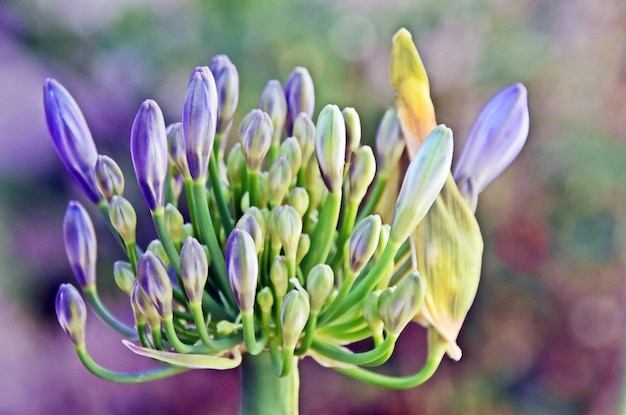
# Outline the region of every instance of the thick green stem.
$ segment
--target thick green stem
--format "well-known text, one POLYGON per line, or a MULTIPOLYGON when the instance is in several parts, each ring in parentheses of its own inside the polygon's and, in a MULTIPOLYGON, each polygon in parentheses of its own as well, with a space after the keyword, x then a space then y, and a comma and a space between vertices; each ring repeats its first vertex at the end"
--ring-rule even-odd
POLYGON ((271 362, 270 354, 267 350, 255 356, 244 354, 240 371, 241 382, 240 401, 240 415, 298 415, 299 376, 297 365, 297 359, 294 359, 290 373, 284 377, 277 376, 271 362))

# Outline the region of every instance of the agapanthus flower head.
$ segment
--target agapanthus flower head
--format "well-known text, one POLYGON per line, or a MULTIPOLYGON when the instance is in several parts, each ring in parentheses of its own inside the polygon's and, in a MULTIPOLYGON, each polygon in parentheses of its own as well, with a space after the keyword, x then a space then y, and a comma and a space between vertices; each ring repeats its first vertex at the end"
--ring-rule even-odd
POLYGON ((85 304, 80 294, 76 288, 70 284, 61 284, 56 295, 55 305, 57 320, 64 331, 68 334, 75 346, 79 346, 85 344, 85 335, 86 317, 87 313, 85 304))
POLYGON ((302 111, 312 117, 315 104, 315 98, 314 85, 309 71, 303 67, 296 67, 289 74, 285 83, 285 92, 287 107, 286 129, 289 136, 293 135, 293 127, 296 118, 302 111))
POLYGON ((96 278, 97 241, 93 224, 85 208, 78 201, 70 201, 67 207, 64 219, 63 228, 64 241, 66 253, 71 267, 78 283, 82 287, 89 286, 95 284, 96 278))
POLYGON ((216 132, 222 134, 228 131, 237 107, 239 96, 239 75, 236 67, 227 56, 222 54, 213 57, 209 68, 214 77, 218 99, 216 132))
POLYGON ((456 161, 453 174, 454 178, 462 193, 475 209, 478 195, 494 179, 517 157, 524 145, 529 132, 529 118, 526 87, 519 83, 515 83, 496 94, 485 106, 475 121, 456 161))
POLYGON ((70 174, 91 202, 96 203, 100 200, 101 195, 96 183, 95 166, 98 154, 91 132, 78 105, 68 91, 55 79, 49 78, 44 83, 44 106, 48 128, 54 145, 59 157, 70 174))
POLYGON ((214 77, 208 67, 198 67, 191 74, 183 108, 182 119, 183 134, 188 165, 190 174, 193 179, 206 179, 209 162, 215 139, 217 121, 218 101, 217 89, 214 77))
POLYGON ((156 102, 152 100, 147 100, 142 103, 133 123, 130 140, 132 161, 139 186, 148 207, 152 211, 164 206, 167 174, 168 170, 168 150, 166 130, 162 112, 156 102))

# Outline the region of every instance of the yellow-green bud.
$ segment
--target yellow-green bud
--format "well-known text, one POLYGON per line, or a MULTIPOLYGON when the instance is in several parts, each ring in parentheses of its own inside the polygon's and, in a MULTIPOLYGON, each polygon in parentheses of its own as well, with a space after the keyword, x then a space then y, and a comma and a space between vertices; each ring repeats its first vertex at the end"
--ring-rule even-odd
POLYGON ((409 322, 414 318, 422 304, 426 290, 425 281, 416 270, 407 275, 397 286, 387 288, 379 298, 379 314, 384 324, 385 330, 391 335, 398 336, 409 322))
POLYGON ((126 261, 116 261, 114 264, 114 279, 118 287, 125 293, 130 296, 132 289, 133 284, 135 280, 135 275, 133 271, 132 267, 130 263, 126 261))
POLYGON ((309 300, 307 294, 296 290, 291 290, 285 297, 281 311, 281 321, 283 337, 283 349, 292 350, 295 348, 308 320, 310 309, 309 300))
POLYGON ((341 192, 345 160, 346 146, 346 130, 344 121, 340 109, 335 105, 327 105, 319 114, 316 127, 315 142, 315 152, 319 167, 320 172, 326 186, 330 192, 335 193, 341 192))
POLYGON ((378 309, 379 299, 381 293, 380 289, 367 294, 362 303, 362 311, 363 317, 371 331, 374 333, 378 333, 382 332, 384 324, 380 317, 378 309))
POLYGON ((57 293, 55 304, 57 319, 63 330, 67 333, 74 345, 82 345, 85 341, 85 335, 86 317, 87 313, 85 303, 77 289, 70 284, 61 284, 57 293))
POLYGON ((130 202, 121 196, 114 195, 109 202, 109 212, 111 223, 124 241, 129 244, 135 242, 135 234, 137 222, 136 212, 130 202))
POLYGON ((118 164, 111 158, 105 155, 98 155, 95 167, 96 181, 97 186, 104 198, 109 202, 114 195, 122 195, 124 188, 124 176, 118 164))
POLYGON ((169 257, 168 257, 166 252, 163 246, 161 240, 155 239, 150 242, 145 250, 151 252, 155 254, 159 258, 166 268, 170 265, 169 257))
MULTIPOLYGON (((257 254, 258 252, 259 254, 264 247, 265 238, 264 231, 259 224, 255 216, 251 213, 245 213, 239 220, 236 225, 236 228, 246 231, 252 238, 254 242, 257 254)), ((251 210, 252 208, 248 209, 251 210)))
POLYGON ((274 299, 270 287, 265 287, 261 289, 257 295, 257 302, 260 308, 263 313, 270 313, 274 302, 274 299))
POLYGON ((287 159, 291 167, 294 178, 302 165, 302 153, 300 147, 300 145, 295 137, 289 137, 284 140, 280 146, 278 155, 287 159))
POLYGON ((188 236, 183 245, 180 254, 180 277, 183 283, 185 291, 190 302, 200 304, 204 293, 204 289, 208 275, 208 261, 203 246, 195 239, 188 236))
POLYGON ((305 188, 300 187, 293 188, 288 197, 288 204, 294 207, 301 217, 304 217, 308 209, 309 205, 309 195, 305 188))
POLYGON ((179 243, 183 241, 183 231, 184 219, 181 213, 175 206, 171 204, 167 204, 165 208, 165 212, 164 214, 167 231, 171 238, 174 243, 179 243))
POLYGON ((281 242, 286 257, 295 259, 299 240, 302 230, 302 220, 297 211, 291 206, 286 205, 282 206, 278 206, 274 211, 275 218, 274 221, 275 229, 273 230, 278 236, 281 242))
POLYGON ((273 261, 270 270, 270 280, 274 289, 274 292, 277 297, 284 297, 287 292, 289 279, 289 275, 287 261, 284 256, 276 256, 273 261))
POLYGON ((346 150, 344 159, 346 163, 350 162, 352 157, 352 153, 359 148, 361 140, 361 125, 360 118, 355 109, 351 107, 343 108, 342 114, 345 123, 346 131, 346 150))
POLYGON ((302 165, 307 165, 314 152, 314 148, 315 126, 309 114, 302 112, 297 115, 294 124, 292 135, 297 139, 300 147, 302 159, 302 165))
POLYGON ((352 156, 352 162, 349 171, 349 185, 350 191, 349 196, 351 201, 358 203, 363 199, 366 194, 369 187, 373 180, 376 173, 376 161, 372 149, 368 146, 363 146, 356 150, 352 156))
POLYGON ((280 205, 285 197, 292 182, 293 175, 291 167, 288 160, 284 157, 280 157, 275 160, 269 170, 267 178, 268 190, 269 191, 268 198, 271 205, 280 205))
POLYGON ((311 242, 310 238, 308 234, 302 233, 300 237, 296 254, 296 263, 299 264, 307 253, 309 252, 311 244, 311 242))
POLYGON ((317 313, 321 310, 325 302, 332 291, 334 284, 334 275, 331 267, 326 264, 317 264, 309 272, 306 282, 306 289, 309 295, 311 311, 317 313))
POLYGON ((261 168, 265 157, 271 145, 273 132, 273 124, 268 114, 261 110, 257 109, 253 109, 243 120, 240 130, 242 149, 245 157, 247 166, 250 171, 258 172, 261 168))
POLYGON ((246 162, 240 142, 233 145, 230 151, 227 159, 226 172, 227 177, 230 185, 234 187, 241 188, 246 172, 246 162))

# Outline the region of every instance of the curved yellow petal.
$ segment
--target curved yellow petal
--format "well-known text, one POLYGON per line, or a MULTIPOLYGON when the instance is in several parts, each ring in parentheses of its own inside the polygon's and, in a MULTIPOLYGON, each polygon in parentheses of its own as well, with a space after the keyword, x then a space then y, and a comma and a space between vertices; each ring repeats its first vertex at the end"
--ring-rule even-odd
POLYGON ((239 366, 242 360, 241 354, 238 348, 235 348, 230 351, 233 356, 227 357, 210 355, 188 354, 183 354, 156 350, 142 347, 124 339, 122 343, 134 353, 143 356, 152 358, 171 365, 197 369, 212 369, 221 370, 232 369, 239 366))

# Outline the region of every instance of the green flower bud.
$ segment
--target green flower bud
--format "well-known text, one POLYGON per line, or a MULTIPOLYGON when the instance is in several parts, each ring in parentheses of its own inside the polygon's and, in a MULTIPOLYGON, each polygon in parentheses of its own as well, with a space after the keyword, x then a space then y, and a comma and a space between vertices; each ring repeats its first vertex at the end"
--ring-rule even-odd
POLYGON ((183 241, 183 231, 184 219, 181 213, 175 206, 171 204, 167 204, 165 208, 165 212, 164 214, 166 226, 168 233, 175 244, 177 244, 183 241))
POLYGON ((374 333, 381 333, 384 326, 383 322, 380 317, 378 309, 379 299, 381 293, 380 289, 367 294, 362 303, 362 311, 363 317, 371 331, 374 333))
POLYGON ((300 187, 293 188, 288 197, 288 204, 294 207, 301 217, 304 217, 308 209, 309 205, 309 195, 305 188, 300 187))
POLYGON ((348 107, 341 112, 344 119, 346 131, 346 151, 344 160, 347 163, 351 162, 352 154, 355 151, 359 148, 361 140, 361 124, 359 115, 354 108, 348 107))
POLYGON ((300 337, 304 329, 308 320, 310 309, 309 300, 307 294, 296 290, 291 290, 285 297, 281 311, 281 320, 283 339, 283 349, 294 350, 300 337))
POLYGON ((170 263, 169 259, 163 246, 161 240, 155 239, 150 242, 145 250, 151 252, 155 254, 159 258, 166 268, 169 267, 170 263))
POLYGON ((132 267, 130 263, 126 261, 116 261, 114 264, 114 279, 118 287, 125 293, 130 296, 132 289, 133 284, 135 280, 135 275, 133 271, 132 267))
POLYGON ((409 322, 414 318, 422 304, 426 289, 424 280, 417 271, 413 271, 402 280, 397 286, 386 289, 389 294, 382 295, 379 299, 379 315, 384 324, 385 330, 391 335, 398 336, 409 322))
POLYGON ((401 129, 400 123, 398 119, 396 108, 390 108, 385 113, 378 128, 375 141, 376 145, 377 158, 381 164, 381 168, 387 171, 391 169, 395 169, 398 165, 406 145, 401 129))
POLYGON ((286 258, 283 256, 276 256, 273 261, 270 270, 270 280, 274 288, 274 292, 277 297, 283 297, 286 295, 288 286, 289 278, 288 267, 286 258))
POLYGON ((183 240, 187 238, 189 236, 194 236, 193 233, 193 225, 190 223, 185 223, 183 226, 181 236, 181 240, 183 240))
POLYGON ((251 236, 246 232, 240 229, 234 229, 228 238, 225 251, 226 269, 231 288, 235 297, 238 306, 242 312, 253 312, 254 308, 259 271, 255 245, 251 236))
POLYGON ((443 187, 446 179, 449 174, 452 157, 453 147, 452 131, 441 124, 431 132, 416 153, 408 168, 397 200, 391 227, 390 240, 399 245, 407 239, 430 208, 443 187))
POLYGON ((382 224, 380 234, 378 245, 375 251, 374 255, 374 259, 377 261, 381 256, 386 246, 389 239, 390 230, 391 228, 389 224, 382 224))
POLYGON ((299 143, 295 137, 289 137, 284 140, 280 146, 279 151, 279 157, 285 157, 288 161, 291 167, 294 177, 299 170, 302 164, 302 152, 299 143))
POLYGON ((103 197, 109 202, 114 195, 122 195, 124 188, 124 176, 118 164, 110 157, 103 155, 98 155, 95 167, 96 183, 103 197))
POLYGON ((311 270, 308 275, 306 282, 306 289, 309 295, 311 311, 317 313, 321 310, 325 302, 331 293, 334 286, 334 275, 331 267, 325 264, 316 264, 311 270))
POLYGON ((285 197, 292 182, 292 169, 288 161, 285 157, 280 157, 274 161, 274 162, 270 168, 268 174, 268 192, 269 190, 268 198, 271 205, 280 205, 285 197))
POLYGON ((194 238, 188 236, 183 245, 180 254, 180 276, 184 286, 185 291, 190 302, 199 304, 201 303, 208 275, 208 261, 203 246, 194 238))
MULTIPOLYGON (((239 220, 236 225, 236 228, 246 231, 252 238, 254 242, 257 254, 263 250, 265 240, 264 229, 262 229, 255 217, 252 213, 245 213, 239 220)), ((252 208, 248 209, 251 210, 252 208)))
POLYGON ((371 215, 358 222, 354 229, 349 241, 349 261, 348 265, 352 273, 359 274, 371 259, 378 245, 382 222, 380 216, 376 215, 371 215))
POLYGON ((295 259, 299 240, 302 230, 302 220, 297 211, 292 206, 284 205, 274 209, 275 218, 274 223, 275 227, 273 231, 277 234, 281 242, 286 257, 295 259))
POLYGON ((346 143, 346 130, 344 121, 341 112, 337 106, 333 105, 327 105, 320 113, 317 121, 315 139, 315 152, 319 167, 320 172, 326 186, 330 192, 336 193, 341 192, 341 188, 343 180, 343 173, 345 161, 346 143))
POLYGON ((300 237, 296 254, 296 263, 299 264, 307 253, 309 252, 311 244, 310 238, 308 234, 302 233, 300 237))
POLYGON ((113 226, 125 243, 130 244, 135 242, 135 234, 137 222, 136 212, 130 202, 121 196, 114 195, 111 199, 109 205, 109 213, 112 226, 113 226))
POLYGON ((257 302, 260 308, 263 313, 270 313, 274 302, 274 299, 270 287, 265 287, 261 289, 257 295, 257 302))
POLYGON ((295 137, 299 144, 301 152, 302 165, 307 165, 314 152, 314 148, 315 126, 310 116, 304 112, 300 112, 295 119, 292 135, 295 137))
POLYGON ((376 161, 372 149, 368 146, 363 146, 356 150, 353 154, 348 176, 350 192, 349 194, 350 200, 359 203, 365 196, 369 187, 373 180, 376 173, 376 161))
POLYGON ((233 145, 230 151, 227 159, 226 174, 230 185, 240 188, 242 183, 243 183, 246 172, 246 162, 240 142, 233 145))
POLYGON ((75 346, 81 345, 85 343, 85 335, 86 317, 87 313, 85 303, 77 289, 70 284, 61 284, 57 293, 55 303, 56 315, 60 326, 68 335, 75 346))
POLYGON ((272 122, 268 114, 258 109, 254 109, 243 119, 240 132, 242 148, 247 164, 248 170, 255 172, 260 171, 265 157, 271 145, 273 130, 272 122))

